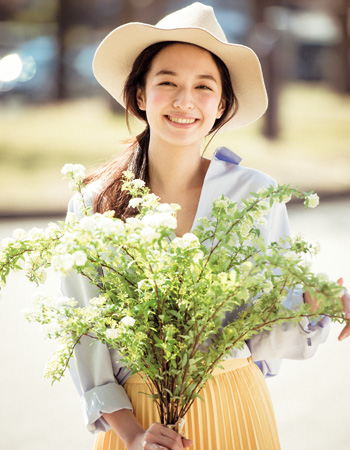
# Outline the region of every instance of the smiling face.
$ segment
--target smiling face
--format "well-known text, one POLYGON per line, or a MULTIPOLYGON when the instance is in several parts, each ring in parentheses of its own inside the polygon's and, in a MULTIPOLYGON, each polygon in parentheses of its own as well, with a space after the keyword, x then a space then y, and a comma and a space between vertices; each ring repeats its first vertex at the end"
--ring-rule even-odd
POLYGON ((221 117, 225 109, 225 103, 222 98, 221 76, 215 61, 209 52, 195 45, 175 43, 162 49, 154 58, 146 78, 145 88, 139 89, 137 93, 137 103, 139 108, 146 113, 150 131, 150 145, 166 145, 186 147, 200 147, 202 139, 210 132, 216 120, 221 117))

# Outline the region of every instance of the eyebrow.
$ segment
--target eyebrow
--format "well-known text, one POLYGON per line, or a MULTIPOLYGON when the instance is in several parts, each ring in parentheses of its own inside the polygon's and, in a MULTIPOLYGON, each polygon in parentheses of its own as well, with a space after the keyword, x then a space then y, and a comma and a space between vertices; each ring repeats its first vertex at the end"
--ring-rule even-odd
MULTIPOLYGON (((155 75, 155 76, 164 75, 169 75, 176 76, 177 74, 177 73, 172 71, 166 70, 159 70, 155 75)), ((216 83, 218 83, 215 77, 209 74, 201 74, 203 75, 199 75, 195 78, 202 79, 206 79, 214 81, 216 83)))

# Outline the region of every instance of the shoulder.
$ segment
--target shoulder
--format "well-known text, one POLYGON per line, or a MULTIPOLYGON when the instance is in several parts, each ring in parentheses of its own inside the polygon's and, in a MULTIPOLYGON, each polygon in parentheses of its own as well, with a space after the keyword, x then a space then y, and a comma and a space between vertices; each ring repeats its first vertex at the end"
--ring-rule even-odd
POLYGON ((240 165, 242 159, 232 151, 225 147, 219 147, 215 152, 212 159, 213 167, 213 171, 212 173, 216 180, 220 180, 220 184, 227 184, 245 191, 246 193, 255 192, 262 188, 265 188, 271 185, 277 186, 277 182, 272 177, 261 171, 240 165))
POLYGON ((80 220, 84 215, 82 211, 84 206, 93 208, 95 198, 101 190, 101 181, 94 181, 86 186, 81 195, 78 191, 70 200, 68 206, 68 213, 74 214, 80 220))

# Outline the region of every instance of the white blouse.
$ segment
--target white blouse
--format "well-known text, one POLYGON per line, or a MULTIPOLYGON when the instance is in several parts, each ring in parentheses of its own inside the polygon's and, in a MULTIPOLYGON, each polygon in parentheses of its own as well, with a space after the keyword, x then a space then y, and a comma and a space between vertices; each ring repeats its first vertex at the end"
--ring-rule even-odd
MULTIPOLYGON (((123 409, 132 409, 131 403, 123 387, 130 373, 118 362, 119 356, 116 349, 110 349, 99 341, 91 342, 91 338, 83 337, 75 349, 74 356, 70 363, 70 372, 81 398, 84 420, 90 432, 106 431, 111 429, 101 415, 123 409)), ((242 351, 234 348, 226 358, 244 358, 251 356, 257 363, 265 375, 276 375, 282 358, 291 359, 306 359, 314 355, 319 344, 325 341, 328 335, 330 322, 329 318, 324 318, 316 324, 309 323, 306 317, 296 326, 289 322, 278 324, 268 331, 263 331, 247 341, 242 351)), ((210 163, 204 182, 193 226, 195 227, 199 218, 204 217, 210 218, 212 201, 223 194, 239 204, 243 198, 249 197, 251 192, 256 192, 260 189, 276 183, 273 179, 260 171, 240 166, 241 158, 224 146, 216 150, 210 163)), ((285 204, 274 204, 266 218, 268 222, 267 227, 261 228, 261 235, 268 244, 290 235, 289 223, 285 204)), ((87 279, 74 272, 62 279, 61 287, 62 295, 75 298, 81 306, 88 305, 90 299, 98 294, 95 287, 91 285, 87 279)), ((302 290, 290 291, 284 305, 289 308, 294 308, 303 302, 302 290)), ((99 186, 93 183, 86 188, 85 203, 92 206, 99 186)), ((68 211, 81 218, 79 197, 77 193, 69 203, 68 211)), ((223 326, 235 317, 234 315, 226 314, 223 326)))

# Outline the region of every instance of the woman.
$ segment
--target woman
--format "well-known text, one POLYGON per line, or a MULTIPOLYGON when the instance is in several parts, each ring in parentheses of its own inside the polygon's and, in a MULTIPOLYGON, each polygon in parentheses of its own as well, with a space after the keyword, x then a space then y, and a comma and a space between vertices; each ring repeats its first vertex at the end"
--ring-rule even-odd
MULTIPOLYGON (((124 218, 133 213, 128 206, 129 198, 120 188, 122 171, 131 169, 137 178, 143 178, 149 187, 163 202, 180 204, 176 234, 180 236, 190 231, 199 217, 210 216, 210 206, 213 199, 224 193, 234 201, 239 201, 251 193, 274 182, 265 174, 239 166, 240 158, 226 148, 217 149, 211 162, 200 155, 204 138, 217 132, 245 125, 259 118, 268 106, 259 60, 249 48, 228 43, 211 7, 195 3, 162 19, 156 26, 134 23, 117 28, 101 43, 94 60, 94 71, 99 82, 133 115, 145 122, 146 127, 121 157, 105 165, 85 180, 88 185, 86 200, 99 212, 114 208, 118 217, 124 218)), ((277 373, 279 358, 302 359, 313 355, 319 343, 324 341, 329 331, 327 318, 312 326, 306 319, 297 327, 287 323, 262 333, 247 342, 243 350, 234 350, 224 363, 225 370, 220 372, 207 384, 203 394, 205 402, 196 401, 186 418, 185 432, 190 439, 183 439, 174 431, 159 424, 155 407, 150 399, 139 392, 146 389, 139 377, 133 376, 119 364, 117 353, 98 342, 91 346, 87 339, 77 346, 71 368, 74 380, 81 395, 86 421, 90 432, 102 431, 97 436, 95 450, 118 449, 181 449, 192 445, 195 450, 266 449, 280 449, 273 410, 263 375, 277 373), (260 370, 251 360, 259 361, 260 370)), ((267 243, 289 234, 288 221, 284 205, 274 205, 268 220, 268 228, 260 230, 267 243)), ((95 293, 85 279, 72 275, 63 280, 63 293, 86 304, 95 293)), ((309 295, 294 291, 289 294, 286 304, 292 308, 305 300, 312 303, 309 295)), ((68 210, 79 215, 78 200, 73 198, 68 210)), ((225 318, 224 324, 235 317, 233 313, 225 318)), ((348 326, 343 332, 342 337, 350 335, 348 326)), ((344 296, 343 301, 349 303, 349 298, 344 296)))

